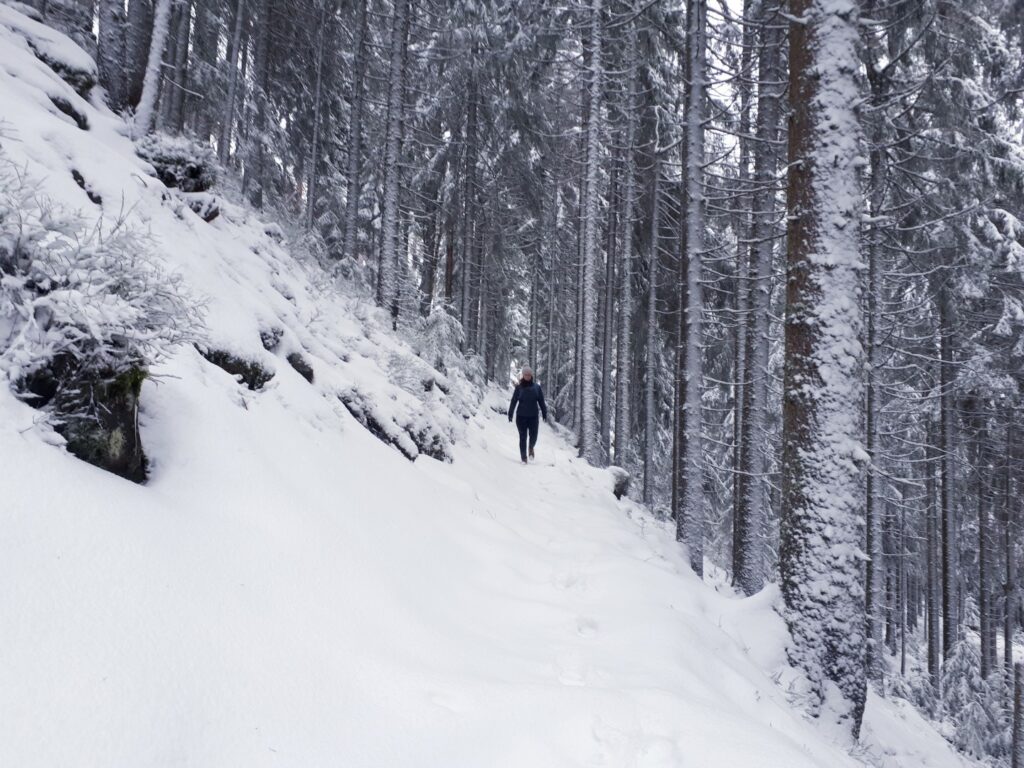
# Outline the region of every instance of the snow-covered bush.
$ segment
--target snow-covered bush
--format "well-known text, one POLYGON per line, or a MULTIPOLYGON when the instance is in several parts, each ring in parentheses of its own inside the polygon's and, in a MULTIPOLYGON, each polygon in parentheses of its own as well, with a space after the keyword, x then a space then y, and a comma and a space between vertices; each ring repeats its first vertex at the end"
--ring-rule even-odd
POLYGON ((446 372, 447 366, 462 357, 461 348, 464 337, 464 331, 461 322, 453 314, 441 309, 435 309, 423 322, 418 341, 418 353, 430 365, 442 372, 446 372))
POLYGON ((132 425, 140 387, 150 365, 196 333, 201 323, 195 303, 187 297, 178 278, 162 271, 152 258, 152 242, 120 220, 111 226, 91 223, 48 202, 25 174, 0 155, 0 371, 19 395, 34 406, 47 408, 75 455, 136 479, 142 479, 141 449, 134 450, 138 435, 125 433, 132 425))
POLYGON ((982 678, 980 670, 980 650, 974 642, 961 640, 942 668, 942 701, 944 713, 954 727, 952 741, 962 752, 977 758, 1006 756, 1009 744, 1008 725, 999 702, 1007 701, 999 670, 994 671, 987 679, 982 678))
POLYGON ((167 187, 176 188, 185 193, 205 192, 213 186, 217 177, 217 164, 216 157, 210 148, 185 136, 171 136, 154 132, 139 141, 135 147, 138 155, 153 165, 158 177, 167 187))

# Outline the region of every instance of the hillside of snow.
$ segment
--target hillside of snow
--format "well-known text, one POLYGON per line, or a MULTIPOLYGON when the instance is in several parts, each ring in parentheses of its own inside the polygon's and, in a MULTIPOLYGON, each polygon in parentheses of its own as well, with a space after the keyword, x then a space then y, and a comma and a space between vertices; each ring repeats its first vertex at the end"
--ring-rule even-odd
POLYGON ((140 427, 150 466, 149 482, 139 486, 71 457, 40 413, 0 388, 0 766, 114 766, 608 766, 953 768, 965 764, 909 705, 870 698, 861 744, 849 744, 832 729, 800 714, 799 681, 785 661, 786 634, 774 587, 743 601, 724 585, 704 585, 692 574, 670 528, 633 502, 613 498, 611 474, 581 462, 556 430, 542 425, 537 465, 520 466, 504 390, 479 391, 458 369, 442 374, 422 357, 419 343, 390 333, 382 315, 356 295, 341 293, 317 266, 292 255, 279 230, 220 195, 221 215, 208 224, 161 184, 135 152, 123 122, 103 107, 97 89, 84 99, 52 69, 91 65, 74 43, 0 2, 0 145, 5 156, 37 181, 47 198, 94 221, 122 217, 151 235, 159 259, 204 307, 205 327, 196 344, 257 362, 274 377, 253 391, 185 344, 143 384, 140 427), (298 354, 312 370, 312 383, 287 361, 298 354))

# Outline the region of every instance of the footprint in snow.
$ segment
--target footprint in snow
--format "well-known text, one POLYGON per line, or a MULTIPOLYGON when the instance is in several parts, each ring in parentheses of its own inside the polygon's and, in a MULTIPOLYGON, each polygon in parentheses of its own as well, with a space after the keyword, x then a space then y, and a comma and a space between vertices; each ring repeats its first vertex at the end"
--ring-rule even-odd
POLYGON ((589 672, 579 653, 575 651, 566 651, 556 656, 555 665, 558 680, 562 685, 577 687, 586 686, 589 672))
POLYGON ((578 592, 582 592, 586 590, 587 584, 585 576, 575 567, 570 567, 555 572, 552 578, 554 585, 562 590, 572 590, 578 592))
POLYGON ((576 624, 577 634, 582 637, 590 637, 596 635, 598 631, 598 625, 595 619, 587 617, 582 616, 577 617, 576 624))

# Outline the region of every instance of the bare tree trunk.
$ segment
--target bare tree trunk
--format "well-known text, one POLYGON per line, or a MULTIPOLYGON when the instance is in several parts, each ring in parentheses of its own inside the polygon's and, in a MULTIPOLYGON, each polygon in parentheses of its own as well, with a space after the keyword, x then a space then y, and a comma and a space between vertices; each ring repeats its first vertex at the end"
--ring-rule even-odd
POLYGON ((952 321, 947 288, 943 285, 939 291, 940 403, 939 457, 940 463, 941 501, 943 658, 948 659, 952 653, 959 635, 957 553, 958 539, 952 488, 954 468, 953 455, 953 394, 952 321))
POLYGON ((656 437, 656 420, 655 381, 657 369, 657 352, 656 348, 657 332, 657 294, 659 247, 660 211, 660 169, 657 156, 655 156, 652 172, 652 193, 647 296, 647 326, 645 355, 644 424, 644 469, 643 502, 649 507, 653 505, 654 485, 654 445, 656 437))
POLYGON ((137 108, 141 98, 153 28, 153 0, 130 0, 127 13, 126 47, 127 73, 125 94, 127 106, 137 108))
POLYGON ((352 87, 353 98, 349 113, 346 177, 346 206, 345 210, 342 257, 355 260, 359 210, 362 141, 362 126, 365 101, 366 53, 368 30, 368 8, 369 0, 359 0, 359 17, 356 34, 354 67, 352 87))
MULTIPOLYGON (((636 158, 634 154, 637 77, 636 68, 634 64, 630 69, 625 119, 626 123, 624 144, 625 158, 621 230, 622 234, 621 250, 619 317, 616 352, 615 441, 614 460, 616 464, 625 467, 627 463, 627 447, 630 442, 629 428, 630 422, 629 402, 631 359, 631 342, 630 338, 633 312, 632 276, 635 179, 636 158)), ((627 37, 627 48, 632 51, 636 48, 636 23, 631 23, 627 37)))
POLYGON ((380 278, 381 292, 380 305, 390 310, 392 325, 396 328, 399 313, 398 294, 399 290, 397 268, 400 217, 401 155, 405 87, 404 80, 406 39, 408 34, 410 13, 407 0, 396 0, 393 13, 390 49, 390 65, 388 85, 387 116, 385 130, 383 171, 384 175, 384 201, 381 215, 380 278))
POLYGON ((703 575, 703 542, 707 503, 703 483, 704 453, 702 437, 703 355, 703 288, 702 279, 705 210, 703 177, 704 153, 706 26, 707 0, 691 0, 689 7, 688 32, 690 51, 690 83, 687 116, 686 219, 686 347, 685 398, 682 404, 685 414, 685 484, 682 491, 683 532, 693 570, 699 575, 703 575))
POLYGON ((740 472, 744 475, 734 528, 733 573, 736 584, 749 596, 763 588, 765 576, 765 530, 767 519, 765 484, 765 444, 767 440, 771 286, 776 236, 776 177, 779 165, 774 143, 778 140, 784 83, 782 64, 782 31, 778 1, 764 6, 759 20, 763 25, 763 39, 759 58, 758 143, 754 160, 754 214, 752 230, 753 268, 750 308, 750 329, 746 336, 749 351, 746 356, 744 398, 747 402, 740 437, 740 472))
POLYGON ((218 146, 218 159, 222 165, 226 164, 230 154, 230 146, 234 122, 236 96, 238 88, 238 60, 241 47, 242 31, 245 12, 245 0, 236 0, 234 26, 228 56, 228 69, 229 75, 228 90, 224 114, 218 146))
POLYGON ((732 551, 734 583, 738 583, 736 564, 742 544, 739 539, 746 522, 741 519, 744 511, 742 500, 750 474, 743 468, 742 443, 750 402, 748 393, 749 341, 751 319, 750 310, 750 271, 753 251, 755 220, 758 215, 754 210, 750 184, 753 128, 751 113, 753 98, 753 67, 756 30, 752 13, 754 0, 743 0, 742 27, 739 80, 737 84, 739 95, 738 145, 739 156, 735 202, 737 226, 740 236, 737 242, 735 261, 736 274, 734 296, 733 357, 734 361, 732 389, 733 397, 732 494, 732 551))
POLYGON ((127 88, 126 75, 127 71, 126 48, 126 16, 123 2, 119 0, 100 0, 99 5, 98 53, 97 60, 100 84, 106 89, 108 103, 111 109, 118 112, 126 108, 127 88))
POLYGON ((600 463, 598 432, 595 422, 596 406, 595 376, 596 274, 598 259, 598 178, 600 167, 599 147, 601 132, 601 103, 603 83, 602 54, 602 0, 591 0, 590 17, 590 53, 588 89, 589 118, 587 128, 587 142, 586 187, 584 203, 584 222, 583 264, 580 378, 580 455, 593 465, 600 463))
POLYGON ((1014 668, 1012 736, 1011 755, 1011 768, 1024 768, 1024 663, 1017 663, 1014 668))
POLYGON ((620 162, 613 158, 611 177, 608 193, 608 219, 605 258, 605 287, 602 303, 602 345, 600 423, 600 450, 602 463, 608 464, 611 452, 612 390, 611 381, 614 326, 614 292, 615 284, 618 219, 617 215, 620 162))
POLYGON ((1004 523, 1003 528, 1003 543, 1005 568, 1004 599, 1004 664, 1008 675, 1013 668, 1013 642, 1016 619, 1016 558, 1014 550, 1011 505, 1011 471, 1013 444, 1013 422, 1011 416, 1007 421, 1006 442, 1004 456, 1005 465, 1004 469, 1003 508, 1004 523))
POLYGON ((317 34, 317 48, 315 68, 314 99, 312 122, 313 122, 313 132, 307 171, 307 201, 305 221, 307 229, 311 229, 315 216, 320 146, 320 134, 322 91, 325 39, 327 35, 328 13, 327 0, 320 0, 319 19, 317 34))
POLYGON ((930 423, 928 443, 926 518, 926 566, 927 570, 926 585, 927 645, 927 665, 935 699, 941 695, 940 659, 942 642, 940 629, 941 601, 940 539, 939 535, 938 512, 940 504, 939 493, 939 463, 942 459, 937 450, 933 449, 935 433, 939 429, 930 423))
POLYGON ((133 133, 136 137, 144 136, 152 131, 160 84, 160 67, 168 33, 171 7, 171 0, 158 0, 155 8, 150 51, 139 105, 136 112, 133 133))

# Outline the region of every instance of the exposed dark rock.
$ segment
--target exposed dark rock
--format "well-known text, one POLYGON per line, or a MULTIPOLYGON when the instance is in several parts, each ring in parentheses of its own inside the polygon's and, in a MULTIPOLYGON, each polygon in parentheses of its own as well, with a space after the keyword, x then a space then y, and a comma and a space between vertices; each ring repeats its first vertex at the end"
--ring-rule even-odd
POLYGON ((103 376, 94 374, 83 377, 76 363, 67 356, 59 356, 48 368, 35 372, 18 382, 17 388, 22 399, 37 408, 47 408, 54 416, 56 431, 66 439, 68 451, 82 460, 137 483, 145 482, 147 462, 138 431, 138 410, 141 387, 148 373, 137 366, 119 374, 103 376))
POLYGON ((67 417, 58 431, 67 439, 67 449, 80 459, 137 483, 142 483, 146 480, 147 462, 138 432, 138 410, 141 387, 146 375, 144 370, 135 368, 109 381, 93 381, 82 383, 76 400, 88 406, 86 413, 67 417))
POLYGON ((207 223, 214 221, 220 214, 220 203, 217 197, 211 194, 204 192, 197 192, 195 193, 179 193, 178 196, 192 211, 207 223))
POLYGON ((102 198, 98 193, 94 192, 91 186, 86 181, 80 172, 76 168, 71 171, 73 178, 79 187, 83 189, 91 202, 97 205, 102 205, 102 198))
POLYGON ((431 430, 423 429, 413 435, 414 440, 421 453, 443 462, 452 463, 452 458, 448 451, 448 448, 441 436, 431 430))
POLYGON ((274 372, 264 368, 259 362, 239 357, 224 350, 206 348, 196 345, 197 351, 208 361, 236 377, 252 391, 259 390, 274 377, 274 372))
POLYGON ((381 419, 371 401, 356 392, 346 392, 337 396, 357 421, 383 442, 395 448, 412 462, 421 454, 449 463, 452 459, 443 436, 428 426, 416 430, 396 422, 392 419, 381 419))
POLYGON ((284 330, 279 327, 260 330, 260 336, 263 347, 268 351, 272 352, 276 350, 284 334, 284 330))
POLYGON ((310 383, 313 383, 314 372, 311 366, 300 353, 294 352, 286 356, 286 359, 293 368, 310 383))
POLYGON ((369 408, 365 407, 359 398, 347 393, 339 395, 339 399, 357 421, 381 441, 396 448, 409 460, 413 461, 417 458, 418 452, 413 452, 393 435, 393 432, 389 431, 384 424, 380 422, 369 408))
POLYGON ((85 115, 75 109, 70 102, 62 97, 50 95, 50 100, 59 111, 72 119, 81 130, 89 130, 89 125, 88 120, 85 115))
POLYGON ((424 391, 429 392, 433 391, 435 385, 439 391, 446 395, 450 394, 450 388, 448 384, 441 379, 434 376, 429 376, 423 379, 423 383, 424 391))
POLYGON ((630 474, 626 469, 616 466, 609 466, 608 470, 613 479, 613 493, 617 500, 628 494, 631 478, 630 474))

